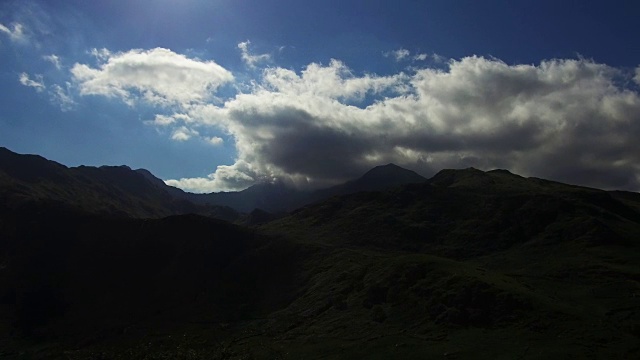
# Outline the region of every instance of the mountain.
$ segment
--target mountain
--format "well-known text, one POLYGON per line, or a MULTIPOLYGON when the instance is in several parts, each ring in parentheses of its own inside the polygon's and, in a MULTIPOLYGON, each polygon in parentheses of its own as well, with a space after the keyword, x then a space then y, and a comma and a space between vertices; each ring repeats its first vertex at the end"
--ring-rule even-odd
POLYGON ((306 192, 297 190, 277 181, 276 183, 259 183, 241 191, 233 192, 224 192, 204 194, 188 194, 185 198, 198 204, 209 204, 229 207, 244 213, 248 213, 256 209, 260 209, 272 213, 286 212, 306 202, 307 196, 306 192))
POLYGON ((276 214, 291 211, 306 204, 323 200, 329 197, 365 191, 377 191, 404 184, 425 182, 425 178, 410 170, 405 169, 393 164, 389 164, 371 169, 361 177, 336 186, 311 192, 297 190, 279 182, 273 183, 263 183, 254 185, 244 190, 236 192, 227 192, 204 194, 188 194, 185 198, 200 204, 212 204, 230 207, 245 213, 258 209, 276 214))
MULTIPOLYGON (((0 187, 4 201, 0 202, 0 356, 4 359, 40 358, 55 359, 247 359, 392 358, 413 359, 640 358, 640 312, 637 299, 640 276, 640 193, 600 190, 516 175, 506 170, 451 169, 441 171, 432 178, 379 190, 337 195, 276 217, 259 209, 238 219, 252 228, 193 214, 144 219, 128 201, 151 201, 145 194, 165 193, 163 182, 149 173, 121 168, 68 168, 41 158, 10 155, 0 171, 0 187), (97 211, 110 201, 124 212, 97 211), (92 200, 74 200, 75 193, 92 200), (115 201, 100 198, 115 193, 115 201)), ((384 184, 369 173, 355 189, 365 189, 367 183, 384 184)), ((393 166, 381 169, 382 174, 399 172, 393 166)), ((165 209, 157 199, 151 210, 165 209)), ((256 200, 263 189, 252 189, 256 200)))
POLYGON ((514 245, 534 241, 545 242, 557 236, 571 234, 586 241, 588 234, 595 234, 594 241, 606 233, 608 242, 624 244, 635 242, 620 229, 635 228, 640 219, 637 210, 637 193, 613 192, 564 184, 536 178, 525 178, 503 170, 483 171, 470 168, 462 170, 443 170, 423 183, 411 184, 381 192, 358 193, 334 198, 297 210, 289 216, 276 221, 269 226, 282 226, 290 231, 301 228, 329 241, 344 244, 436 253, 441 253, 446 256, 471 256, 509 248, 514 245))
POLYGON ((272 218, 312 202, 320 201, 329 197, 363 191, 375 191, 403 184, 422 182, 427 180, 416 173, 393 164, 375 167, 359 178, 337 186, 312 192, 297 190, 281 182, 256 184, 242 191, 201 194, 187 193, 180 189, 169 186, 146 169, 133 170, 126 166, 106 166, 96 167, 82 166, 70 168, 36 155, 23 155, 14 153, 5 148, 0 148, 0 195, 19 203, 25 200, 34 201, 53 201, 72 205, 87 211, 125 216, 144 217, 157 217, 188 213, 198 213, 232 221, 239 218, 238 212, 249 213, 257 209, 271 213, 272 218))
MULTIPOLYGON (((443 170, 424 183, 411 184, 380 192, 365 192, 336 197, 298 210, 286 217, 261 225, 262 232, 284 235, 309 243, 320 244, 336 251, 322 272, 311 277, 315 292, 335 296, 332 308, 314 317, 314 329, 327 329, 323 335, 343 339, 358 327, 367 327, 366 323, 350 317, 351 326, 345 325, 346 314, 368 309, 371 321, 365 339, 375 338, 388 345, 362 347, 390 354, 394 343, 407 349, 396 350, 404 357, 436 356, 422 346, 429 346, 452 358, 525 358, 530 351, 547 358, 582 356, 633 358, 639 355, 640 319, 637 303, 637 286, 640 279, 640 227, 639 194, 627 192, 610 192, 515 175, 505 170, 483 171, 471 168, 460 170, 443 170)), ((290 307, 304 308, 312 303, 298 299, 290 307)))
POLYGON ((106 166, 96 167, 82 166, 70 168, 36 155, 25 155, 17 154, 5 148, 0 148, 0 198, 7 208, 18 208, 30 203, 55 203, 65 207, 69 206, 84 211, 97 214, 109 214, 115 216, 129 216, 141 218, 158 217, 189 213, 200 213, 233 221, 238 215, 233 209, 217 206, 203 206, 194 204, 177 196, 183 191, 168 186, 145 170, 133 170, 126 166, 106 166))
POLYGON ((318 190, 311 194, 311 198, 316 201, 325 199, 332 196, 348 194, 365 191, 379 191, 396 186, 414 183, 421 183, 426 181, 427 179, 412 171, 398 166, 391 163, 389 164, 375 167, 367 172, 359 178, 348 182, 325 189, 318 190))

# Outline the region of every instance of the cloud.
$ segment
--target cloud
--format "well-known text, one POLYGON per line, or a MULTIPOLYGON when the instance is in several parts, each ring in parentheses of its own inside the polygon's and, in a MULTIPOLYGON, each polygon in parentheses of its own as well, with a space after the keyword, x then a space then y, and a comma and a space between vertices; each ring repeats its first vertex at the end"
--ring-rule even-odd
POLYGON ((187 128, 188 127, 182 126, 173 131, 171 138, 174 140, 179 141, 184 141, 188 140, 192 137, 195 136, 199 136, 199 132, 195 130, 187 128))
MULTIPOLYGON (((57 105, 64 112, 72 110, 77 105, 71 94, 72 83, 67 82, 65 87, 55 84, 49 86, 48 92, 51 103, 57 105)), ((42 92, 48 88, 44 83, 43 75, 40 74, 36 74, 33 79, 26 73, 22 72, 19 76, 19 80, 22 85, 33 88, 38 92, 42 92)))
POLYGON ((28 74, 23 72, 19 76, 19 82, 23 85, 29 87, 34 87, 37 92, 41 92, 46 89, 46 87, 43 80, 43 76, 38 74, 35 75, 35 79, 31 79, 28 74))
POLYGON ((186 123, 192 122, 192 119, 187 114, 177 113, 171 114, 173 115, 156 114, 154 120, 145 122, 150 125, 154 125, 162 127, 174 124, 177 122, 182 121, 186 123))
POLYGON ((143 101, 160 106, 167 106, 178 105, 186 106, 190 104, 203 102, 211 98, 211 93, 224 84, 233 80, 233 76, 229 71, 212 61, 203 61, 196 59, 191 59, 163 48, 156 48, 149 50, 131 50, 127 52, 112 53, 107 50, 95 51, 96 55, 101 62, 97 68, 93 68, 85 64, 76 63, 71 70, 73 80, 79 88, 81 95, 99 95, 121 99, 128 104, 132 105, 139 101, 143 101))
POLYGON ((636 68, 635 73, 634 81, 635 81, 637 85, 640 85, 640 66, 636 68))
POLYGON ((400 49, 384 53, 383 55, 386 57, 392 57, 398 62, 409 57, 410 55, 410 51, 402 48, 400 49))
POLYGON ((397 62, 404 61, 402 60, 422 61, 426 60, 428 56, 426 53, 422 53, 411 56, 411 52, 409 50, 402 48, 388 52, 382 53, 386 57, 391 57, 397 62))
POLYGON ((221 146, 224 142, 225 141, 221 138, 216 136, 214 136, 210 138, 209 137, 208 142, 214 146, 221 146))
MULTIPOLYGON (((204 124, 223 124, 236 141, 239 162, 250 165, 251 172, 243 173, 236 188, 261 179, 285 178, 301 186, 322 186, 347 180, 361 174, 373 166, 393 162, 430 174, 442 169, 473 166, 484 169, 507 168, 519 173, 598 187, 640 189, 640 146, 636 140, 640 133, 640 97, 638 93, 621 87, 616 79, 623 75, 619 70, 586 59, 544 61, 538 65, 508 65, 499 60, 473 56, 450 62, 446 70, 424 68, 411 75, 397 75, 389 77, 355 76, 342 63, 335 61, 327 66, 312 64, 299 74, 282 68, 265 69, 261 83, 251 93, 239 94, 221 106, 205 105, 191 111, 190 116, 204 124), (369 93, 382 94, 374 103, 360 107, 348 104, 345 99, 369 93), (404 89, 391 95, 383 89, 404 89)), ((211 190, 220 175, 217 171, 208 178, 211 190)), ((232 176, 224 184, 232 189, 232 176)))
POLYGON ((12 29, 0 23, 0 33, 3 33, 7 35, 11 41, 18 43, 23 43, 27 41, 27 37, 24 26, 20 23, 11 23, 12 29))
POLYGON ((99 49, 95 48, 92 48, 88 53, 93 56, 97 59, 103 61, 107 61, 112 54, 108 49, 104 48, 99 49))
POLYGON ((260 177, 252 167, 251 165, 239 159, 234 165, 230 166, 222 165, 218 166, 216 172, 209 175, 205 178, 185 178, 177 180, 167 180, 164 182, 168 185, 180 188, 186 191, 198 193, 203 193, 225 191, 232 191, 245 188, 255 183, 256 179, 260 177))
POLYGON ((251 68, 255 68, 257 63, 271 60, 271 56, 268 54, 253 55, 249 53, 249 49, 250 41, 246 40, 248 41, 242 42, 237 45, 241 52, 241 57, 247 66, 251 68))
POLYGON ((52 85, 49 92, 51 98, 51 102, 58 105, 63 112, 69 111, 74 109, 77 104, 73 98, 70 89, 72 85, 67 82, 65 88, 57 84, 52 85))
POLYGON ((448 62, 449 59, 446 57, 435 53, 431 55, 431 59, 432 58, 434 62, 443 64, 444 63, 448 62))
POLYGON ((448 61, 434 54, 432 58, 443 63, 436 67, 417 68, 386 76, 356 73, 339 60, 332 60, 327 64, 311 63, 300 72, 275 66, 264 69, 259 77, 237 86, 239 92, 216 102, 211 101, 217 88, 234 77, 215 63, 191 59, 165 49, 137 50, 113 54, 107 50, 97 69, 77 63, 71 71, 82 93, 119 98, 126 102, 138 101, 174 111, 173 115, 157 115, 149 124, 172 127, 171 138, 179 142, 197 138, 219 146, 221 138, 203 138, 195 129, 213 128, 228 135, 236 147, 235 164, 220 166, 209 176, 166 181, 171 185, 198 192, 242 189, 256 182, 282 180, 307 188, 326 186, 351 179, 378 165, 393 162, 430 175, 443 168, 477 167, 482 169, 505 168, 521 174, 598 187, 640 190, 640 96, 635 88, 622 86, 639 77, 640 70, 630 73, 584 58, 546 60, 536 65, 506 64, 498 59, 473 56, 448 61))
POLYGON ((413 60, 419 61, 423 61, 427 59, 428 55, 423 53, 422 54, 418 54, 413 57, 413 60))
POLYGON ((62 67, 60 60, 60 59, 57 55, 53 54, 49 55, 47 55, 43 56, 43 59, 47 61, 52 63, 59 71, 62 67))
POLYGON ((341 61, 332 59, 327 67, 317 63, 309 64, 300 75, 291 70, 277 67, 266 69, 263 73, 263 79, 262 86, 257 88, 257 92, 267 92, 293 96, 308 96, 320 99, 342 99, 346 100, 361 99, 367 94, 378 94, 388 90, 399 92, 403 92, 403 80, 407 77, 402 73, 390 76, 378 76, 372 75, 354 76, 350 69, 341 61))

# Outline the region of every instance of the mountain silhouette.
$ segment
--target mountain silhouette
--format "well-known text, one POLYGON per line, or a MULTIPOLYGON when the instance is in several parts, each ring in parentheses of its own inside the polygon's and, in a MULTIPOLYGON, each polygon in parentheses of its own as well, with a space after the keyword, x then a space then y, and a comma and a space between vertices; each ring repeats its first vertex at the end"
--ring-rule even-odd
POLYGON ((317 190, 311 194, 311 198, 316 201, 325 199, 332 196, 349 194, 364 191, 379 191, 396 186, 414 183, 420 183, 426 181, 426 179, 413 171, 400 167, 391 163, 386 165, 374 167, 359 178, 348 182, 325 189, 317 190))
POLYGON ((405 169, 393 164, 375 167, 357 179, 335 186, 310 192, 298 190, 287 185, 282 182, 268 183, 259 183, 241 191, 203 194, 177 194, 177 196, 200 204, 212 204, 231 207, 240 212, 249 213, 255 209, 259 209, 272 213, 279 213, 291 211, 308 203, 320 201, 329 197, 363 191, 376 191, 399 185, 423 182, 425 178, 410 170, 405 169))
MULTIPOLYGON (((34 155, 18 155, 0 148, 0 356, 4 359, 39 358, 55 359, 82 358, 132 359, 137 358, 229 359, 318 358, 525 358, 533 354, 541 358, 639 358, 638 282, 640 278, 640 193, 600 190, 514 174, 506 170, 446 169, 427 179, 392 164, 376 168, 292 212, 273 214, 257 208, 228 222, 205 214, 213 206, 187 201, 190 194, 169 188, 149 172, 121 167, 67 167, 34 155), (191 209, 201 213, 176 215, 171 212, 191 209)), ((300 194, 278 184, 260 184, 243 191, 246 207, 291 201, 300 194)))
POLYGON ((0 199, 9 207, 19 207, 30 202, 39 203, 46 202, 75 207, 80 210, 97 214, 109 214, 115 216, 129 216, 141 218, 156 217, 190 213, 200 213, 230 220, 236 219, 238 215, 233 209, 219 206, 208 206, 196 205, 181 197, 182 190, 169 187, 146 170, 132 170, 126 166, 104 166, 98 167, 82 166, 70 168, 39 156, 17 154, 5 148, 0 148, 0 199))

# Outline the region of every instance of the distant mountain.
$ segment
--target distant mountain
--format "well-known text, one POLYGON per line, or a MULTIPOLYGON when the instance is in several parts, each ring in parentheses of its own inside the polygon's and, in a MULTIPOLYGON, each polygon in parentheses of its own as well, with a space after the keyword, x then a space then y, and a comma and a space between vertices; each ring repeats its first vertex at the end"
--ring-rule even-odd
POLYGON ((197 205, 180 197, 181 190, 169 187, 146 170, 132 170, 126 166, 106 166, 96 167, 82 166, 70 168, 36 155, 22 155, 0 147, 0 198, 7 208, 18 208, 33 203, 54 203, 64 207, 71 207, 91 213, 144 218, 190 213, 199 213, 233 221, 238 215, 233 209, 218 206, 208 206, 197 205))
POLYGON ((391 163, 389 164, 375 167, 367 172, 359 178, 345 183, 328 188, 315 191, 309 196, 316 201, 322 200, 332 196, 349 194, 364 191, 378 191, 401 185, 425 182, 427 179, 412 171, 391 163))
POLYGON ((425 182, 425 178, 410 170, 405 169, 393 164, 383 165, 372 169, 359 178, 336 186, 311 192, 296 190, 282 183, 263 183, 254 185, 244 190, 236 192, 225 192, 205 194, 187 194, 184 198, 200 204, 211 204, 227 206, 245 213, 258 209, 272 213, 278 213, 287 212, 310 203, 320 201, 332 196, 341 195, 365 191, 378 191, 404 184, 425 182))
POLYGON ((249 213, 257 208, 272 213, 286 212, 305 203, 307 198, 307 193, 287 186, 279 182, 275 183, 259 183, 241 191, 231 192, 224 192, 204 194, 194 194, 188 193, 184 198, 199 204, 206 205, 204 204, 223 206, 229 207, 244 213, 249 213))

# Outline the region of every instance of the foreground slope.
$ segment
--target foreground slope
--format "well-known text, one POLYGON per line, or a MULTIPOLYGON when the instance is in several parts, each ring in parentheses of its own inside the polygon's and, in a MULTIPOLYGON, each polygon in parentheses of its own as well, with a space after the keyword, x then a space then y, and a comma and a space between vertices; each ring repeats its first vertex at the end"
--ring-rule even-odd
POLYGON ((637 199, 634 193, 613 193, 532 178, 528 179, 500 170, 485 172, 474 169, 442 171, 424 184, 410 185, 384 192, 361 193, 337 198, 301 209, 290 216, 265 225, 264 230, 291 236, 338 250, 322 274, 315 275, 315 284, 306 301, 298 301, 292 306, 310 307, 315 293, 330 294, 331 306, 314 318, 314 331, 325 331, 324 336, 344 345, 343 339, 375 341, 369 348, 405 357, 449 354, 458 358, 562 358, 572 356, 612 358, 632 358, 639 354, 640 312, 638 300, 640 285, 640 211, 619 199, 637 199), (344 326, 354 313, 360 313, 360 326, 367 329, 363 337, 355 336, 354 326, 344 326))
POLYGON ((129 219, 99 216, 67 209, 41 207, 34 211, 26 210, 1 212, 0 231, 3 235, 0 241, 0 337, 0 355, 4 358, 22 358, 26 352, 37 358, 67 358, 64 353, 107 342, 122 350, 152 334, 179 334, 198 324, 224 324, 266 315, 288 304, 295 292, 293 265, 305 258, 286 242, 273 240, 229 223, 195 215, 174 216, 161 219, 129 219))

